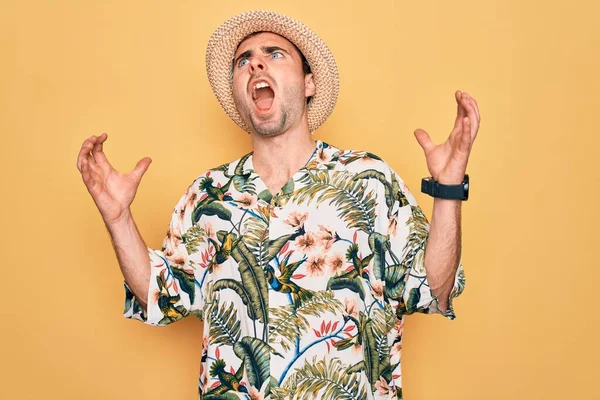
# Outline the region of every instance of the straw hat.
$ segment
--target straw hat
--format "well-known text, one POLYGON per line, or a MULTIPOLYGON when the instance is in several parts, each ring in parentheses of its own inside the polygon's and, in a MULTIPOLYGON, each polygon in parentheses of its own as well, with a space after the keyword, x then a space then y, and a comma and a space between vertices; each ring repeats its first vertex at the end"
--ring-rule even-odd
POLYGON ((270 11, 257 10, 247 12, 234 16, 218 27, 209 40, 206 52, 206 65, 208 78, 212 88, 219 102, 225 111, 234 122, 243 129, 250 132, 235 106, 232 93, 231 69, 235 52, 242 40, 252 33, 263 31, 272 32, 284 37, 298 47, 305 57, 311 68, 316 88, 316 92, 309 103, 307 112, 309 131, 313 132, 329 117, 335 106, 339 90, 339 80, 337 68, 333 55, 323 41, 305 25, 287 16, 270 11))

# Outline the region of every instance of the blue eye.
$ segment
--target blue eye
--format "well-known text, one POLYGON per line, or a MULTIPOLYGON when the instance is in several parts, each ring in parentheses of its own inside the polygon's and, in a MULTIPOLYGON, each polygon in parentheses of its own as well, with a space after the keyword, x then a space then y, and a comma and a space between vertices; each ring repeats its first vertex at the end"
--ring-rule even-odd
POLYGON ((279 58, 283 57, 283 54, 280 52, 275 52, 271 54, 272 58, 279 58), (278 55, 280 57, 274 57, 278 55))
POLYGON ((244 58, 240 60, 238 66, 241 66, 239 67, 246 65, 246 64, 248 61, 248 59, 246 58, 244 58))

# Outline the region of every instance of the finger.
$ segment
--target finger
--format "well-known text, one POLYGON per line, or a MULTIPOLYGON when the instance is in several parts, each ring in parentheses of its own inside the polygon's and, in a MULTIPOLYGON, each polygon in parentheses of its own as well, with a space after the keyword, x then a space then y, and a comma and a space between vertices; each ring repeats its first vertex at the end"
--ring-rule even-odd
POLYGON ((77 162, 77 166, 80 171, 81 171, 82 165, 82 160, 88 156, 93 147, 93 145, 91 142, 91 137, 90 137, 83 142, 82 146, 78 155, 77 162))
MULTIPOLYGON (((97 165, 96 161, 93 156, 92 152, 90 150, 85 156, 86 160, 88 161, 89 165, 91 168, 95 168, 97 165)), ((92 147, 93 149, 93 146, 92 147)))
POLYGON ((93 147, 92 153, 94 157, 94 159, 98 162, 106 163, 110 164, 109 163, 103 151, 103 144, 106 140, 107 139, 107 135, 108 134, 104 133, 100 136, 99 136, 94 146, 93 147))
POLYGON ((149 167, 152 161, 149 157, 145 157, 138 162, 135 167, 131 172, 130 174, 139 182, 149 167))
POLYGON ((93 151, 98 141, 98 137, 94 135, 90 139, 91 144, 91 148, 89 153, 91 157, 94 162, 96 161, 94 157, 94 153, 93 151))
POLYGON ((477 133, 478 127, 479 126, 476 112, 474 107, 470 102, 467 94, 463 92, 463 96, 462 101, 465 108, 467 112, 467 117, 469 118, 470 126, 470 132, 472 136, 477 133))
POLYGON ((94 180, 92 177, 91 171, 88 162, 86 158, 84 158, 81 163, 81 175, 83 180, 85 184, 89 191, 93 186, 94 184, 94 180))
POLYGON ((423 149, 426 155, 435 147, 435 144, 431 141, 430 137, 427 133, 427 132, 421 129, 418 129, 414 131, 415 136, 419 144, 423 149))
POLYGON ((479 124, 481 120, 478 108, 478 105, 476 101, 473 97, 466 93, 465 93, 470 103, 473 107, 475 110, 477 116, 477 120, 479 124))
POLYGON ((472 141, 471 134, 471 119, 465 116, 463 123, 464 129, 462 133, 461 138, 459 145, 459 149, 461 154, 468 156, 470 149, 472 141))
POLYGON ((462 128, 462 119, 467 115, 462 102, 462 93, 459 89, 455 93, 455 97, 457 104, 457 115, 455 120, 454 129, 459 128, 463 129, 462 128))

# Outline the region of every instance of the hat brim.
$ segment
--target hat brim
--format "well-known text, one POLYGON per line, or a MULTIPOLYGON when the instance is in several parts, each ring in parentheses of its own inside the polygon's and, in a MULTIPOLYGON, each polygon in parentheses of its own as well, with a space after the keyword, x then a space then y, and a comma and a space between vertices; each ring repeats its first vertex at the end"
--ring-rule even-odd
POLYGON ((243 13, 235 16, 224 22, 213 34, 208 43, 206 53, 206 64, 208 79, 213 90, 220 104, 231 119, 239 126, 247 132, 251 132, 238 112, 234 103, 232 89, 231 69, 235 52, 242 40, 252 33, 264 31, 272 32, 284 37, 298 47, 310 66, 316 88, 316 92, 309 102, 307 112, 309 131, 313 133, 331 114, 335 106, 339 91, 339 77, 337 67, 333 56, 330 50, 318 36, 302 23, 287 16, 270 11, 258 10, 243 13))

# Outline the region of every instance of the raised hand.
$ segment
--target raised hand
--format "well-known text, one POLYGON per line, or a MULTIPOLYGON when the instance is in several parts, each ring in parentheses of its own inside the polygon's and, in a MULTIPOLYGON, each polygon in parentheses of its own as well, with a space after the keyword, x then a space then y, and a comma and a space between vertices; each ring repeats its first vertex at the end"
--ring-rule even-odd
POLYGON ((120 173, 112 167, 103 151, 103 145, 107 138, 107 133, 97 136, 93 136, 84 141, 77 159, 77 167, 87 188, 107 225, 118 222, 128 214, 142 177, 151 163, 151 159, 147 157, 140 160, 132 171, 126 174, 120 173))
POLYGON ((480 117, 477 102, 465 92, 456 91, 455 96, 457 104, 457 114, 454 125, 449 137, 444 143, 437 145, 432 142, 428 134, 424 130, 420 129, 415 130, 415 135, 418 142, 423 149, 425 153, 428 168, 431 175, 435 180, 443 184, 460 184, 465 174, 469 156, 474 141, 477 135, 480 123, 480 117))

